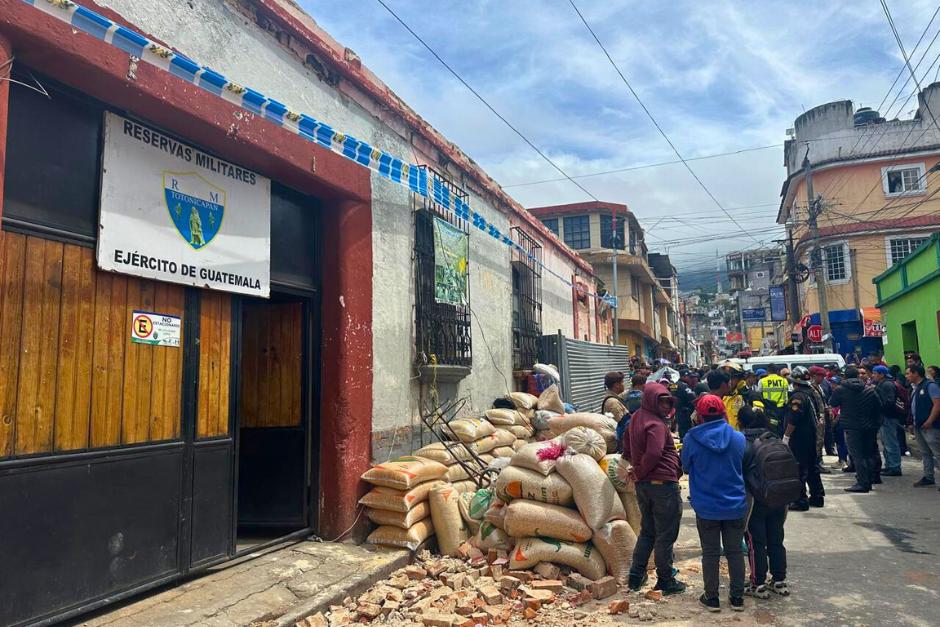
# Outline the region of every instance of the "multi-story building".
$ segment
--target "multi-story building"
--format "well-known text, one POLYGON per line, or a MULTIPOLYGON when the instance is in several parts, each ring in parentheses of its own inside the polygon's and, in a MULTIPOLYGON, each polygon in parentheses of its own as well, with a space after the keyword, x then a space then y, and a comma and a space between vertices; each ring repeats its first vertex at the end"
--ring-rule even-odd
POLYGON ((876 306, 877 296, 871 280, 911 253, 940 227, 940 177, 937 173, 940 154, 940 83, 934 83, 920 92, 914 118, 885 120, 878 112, 867 108, 856 109, 851 101, 832 102, 815 107, 796 118, 784 148, 786 173, 777 221, 786 225, 795 242, 796 260, 813 270, 799 290, 801 315, 811 314, 810 322, 820 322, 815 274, 825 268, 829 319, 833 333, 833 349, 843 354, 880 352, 882 337, 866 337, 862 309, 876 306), (819 199, 818 241, 814 241, 809 230, 807 175, 812 170, 814 200, 819 199))
MULTIPOLYGON (((536 216, 569 247, 579 252, 593 267, 595 273, 609 293, 618 298, 617 321, 619 329, 619 343, 629 347, 632 354, 653 358, 673 355, 675 349, 674 328, 668 323, 674 309, 672 296, 662 286, 649 261, 643 231, 633 213, 623 204, 590 201, 579 203, 531 208, 530 212, 536 216), (615 256, 618 280, 613 279, 615 256)), ((672 283, 676 279, 673 268, 672 283)))
POLYGON ((765 338, 774 335, 774 326, 771 318, 770 297, 770 288, 772 284, 780 282, 783 278, 784 254, 781 248, 762 248, 758 249, 732 252, 726 255, 726 266, 729 283, 729 292, 734 297, 737 316, 736 328, 742 333, 742 350, 756 353, 766 346, 765 338))

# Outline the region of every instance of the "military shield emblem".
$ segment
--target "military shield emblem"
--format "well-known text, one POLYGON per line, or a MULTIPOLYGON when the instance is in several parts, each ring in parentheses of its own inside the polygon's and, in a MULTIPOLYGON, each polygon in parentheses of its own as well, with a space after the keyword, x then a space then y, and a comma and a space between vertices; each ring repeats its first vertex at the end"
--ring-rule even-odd
POLYGON ((195 250, 199 250, 209 244, 219 231, 225 213, 225 191, 213 185, 194 172, 180 173, 167 171, 162 174, 166 203, 172 222, 185 241, 195 250))

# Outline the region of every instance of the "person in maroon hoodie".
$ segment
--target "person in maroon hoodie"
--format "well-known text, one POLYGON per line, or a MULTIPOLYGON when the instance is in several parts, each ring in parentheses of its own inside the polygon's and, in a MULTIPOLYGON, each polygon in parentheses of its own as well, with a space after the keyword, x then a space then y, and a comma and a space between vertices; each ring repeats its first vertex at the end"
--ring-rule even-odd
POLYGON ((648 580, 647 567, 651 553, 655 547, 657 582, 654 588, 666 595, 683 592, 686 586, 675 578, 673 568, 673 547, 678 537, 683 507, 678 481, 682 473, 679 457, 667 420, 673 409, 674 399, 665 386, 653 382, 645 384, 640 409, 635 412, 623 437, 622 456, 632 462, 631 476, 635 482, 637 499, 641 515, 641 529, 634 551, 627 585, 633 591, 639 590, 648 580))

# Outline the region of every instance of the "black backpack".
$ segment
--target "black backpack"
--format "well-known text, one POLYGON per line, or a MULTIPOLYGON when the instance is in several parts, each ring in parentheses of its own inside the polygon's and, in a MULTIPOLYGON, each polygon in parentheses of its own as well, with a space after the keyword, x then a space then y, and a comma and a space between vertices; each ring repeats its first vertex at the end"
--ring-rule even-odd
POLYGON ((797 500, 800 496, 802 489, 799 472, 799 466, 790 448, 771 433, 765 433, 753 442, 754 466, 754 476, 748 478, 755 498, 759 503, 771 508, 784 507, 797 500))

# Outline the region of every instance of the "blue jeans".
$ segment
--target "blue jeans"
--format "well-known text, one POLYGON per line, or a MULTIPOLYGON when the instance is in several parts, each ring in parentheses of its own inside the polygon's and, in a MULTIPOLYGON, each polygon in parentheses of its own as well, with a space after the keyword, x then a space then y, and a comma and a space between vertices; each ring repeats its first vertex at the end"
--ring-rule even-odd
POLYGON ((839 460, 845 462, 848 460, 848 449, 845 440, 844 430, 842 426, 841 422, 837 422, 834 427, 834 434, 839 460))
POLYGON ((897 420, 890 417, 886 417, 880 431, 882 441, 885 463, 885 470, 892 471, 901 469, 901 462, 900 445, 898 439, 897 420))

